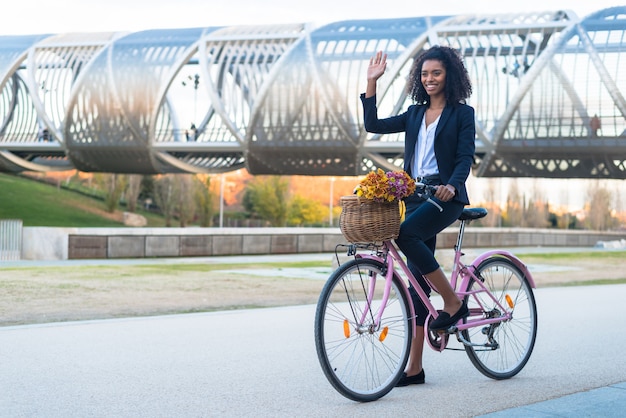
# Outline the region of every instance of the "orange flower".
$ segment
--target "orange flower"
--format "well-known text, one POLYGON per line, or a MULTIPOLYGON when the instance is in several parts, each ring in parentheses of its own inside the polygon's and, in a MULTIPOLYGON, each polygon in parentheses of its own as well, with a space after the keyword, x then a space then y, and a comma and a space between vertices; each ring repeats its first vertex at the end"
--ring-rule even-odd
POLYGON ((391 202, 395 200, 401 200, 412 194, 415 190, 415 182, 405 171, 390 171, 386 172, 379 168, 367 174, 365 177, 355 189, 355 193, 359 196, 379 202, 391 202))

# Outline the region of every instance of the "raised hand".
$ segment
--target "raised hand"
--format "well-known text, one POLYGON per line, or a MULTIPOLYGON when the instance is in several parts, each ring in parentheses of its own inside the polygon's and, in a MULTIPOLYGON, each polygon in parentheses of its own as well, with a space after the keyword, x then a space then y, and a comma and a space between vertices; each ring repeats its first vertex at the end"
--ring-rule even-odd
POLYGON ((375 56, 371 57, 367 72, 367 77, 368 81, 370 80, 375 81, 379 78, 384 74, 386 68, 386 64, 387 54, 382 52, 383 51, 378 51, 375 56))

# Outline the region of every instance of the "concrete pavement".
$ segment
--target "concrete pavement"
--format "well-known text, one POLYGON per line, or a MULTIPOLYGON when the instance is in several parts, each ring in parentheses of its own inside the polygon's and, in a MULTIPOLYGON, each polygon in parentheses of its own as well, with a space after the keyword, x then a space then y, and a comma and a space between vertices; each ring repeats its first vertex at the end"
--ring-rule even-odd
POLYGON ((529 363, 519 375, 509 380, 497 381, 486 378, 473 367, 463 351, 425 352, 426 385, 395 389, 378 401, 362 405, 343 398, 327 382, 319 366, 313 340, 314 305, 278 308, 7 327, 0 327, 0 417, 242 417, 335 417, 405 416, 432 417, 612 417, 623 416, 626 409, 626 358, 623 354, 626 338, 624 328, 626 284, 599 286, 541 288, 536 291, 539 319, 537 344, 529 363))

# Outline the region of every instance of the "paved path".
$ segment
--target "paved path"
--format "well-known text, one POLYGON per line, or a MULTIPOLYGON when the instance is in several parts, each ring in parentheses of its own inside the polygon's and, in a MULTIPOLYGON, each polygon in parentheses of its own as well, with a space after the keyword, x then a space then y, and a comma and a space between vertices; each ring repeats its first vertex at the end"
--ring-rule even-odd
POLYGON ((622 416, 626 410, 626 335, 624 327, 626 284, 582 287, 543 288, 536 291, 540 321, 538 338, 534 353, 525 369, 513 379, 502 381, 489 380, 474 369, 463 351, 448 351, 440 354, 428 349, 425 355, 427 385, 395 389, 376 403, 359 404, 343 398, 327 382, 318 364, 313 341, 314 306, 306 306, 127 319, 64 323, 0 328, 0 417, 9 417, 290 417, 384 417, 388 416, 469 417, 493 413, 492 417, 543 417, 622 416))

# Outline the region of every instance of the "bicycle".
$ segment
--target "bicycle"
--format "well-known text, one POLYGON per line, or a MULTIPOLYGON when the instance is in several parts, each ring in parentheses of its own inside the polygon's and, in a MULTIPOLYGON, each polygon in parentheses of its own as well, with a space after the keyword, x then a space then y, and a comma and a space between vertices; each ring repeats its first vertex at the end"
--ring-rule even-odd
MULTIPOLYGON (((463 347, 473 365, 485 376, 498 380, 511 378, 520 372, 529 360, 535 343, 537 330, 537 309, 532 289, 536 287, 533 278, 524 263, 510 252, 503 250, 486 251, 468 264, 462 263, 462 246, 466 225, 487 215, 485 208, 465 208, 459 218, 460 224, 454 251, 454 259, 450 280, 458 296, 467 303, 471 315, 443 332, 431 332, 428 326, 439 313, 419 285, 391 240, 386 240, 381 243, 361 243, 341 244, 336 248, 347 247, 347 255, 353 258, 339 266, 331 275, 322 290, 317 305, 315 319, 315 340, 317 355, 324 374, 334 388, 345 397, 354 401, 367 402, 377 400, 393 389, 401 377, 408 360, 412 336, 416 333, 415 313, 406 282, 411 283, 429 312, 424 328, 426 340, 431 348, 440 352, 447 348, 450 335, 455 335, 463 347)), ((436 204, 430 197, 432 187, 418 184, 423 190, 424 199, 436 204)))

